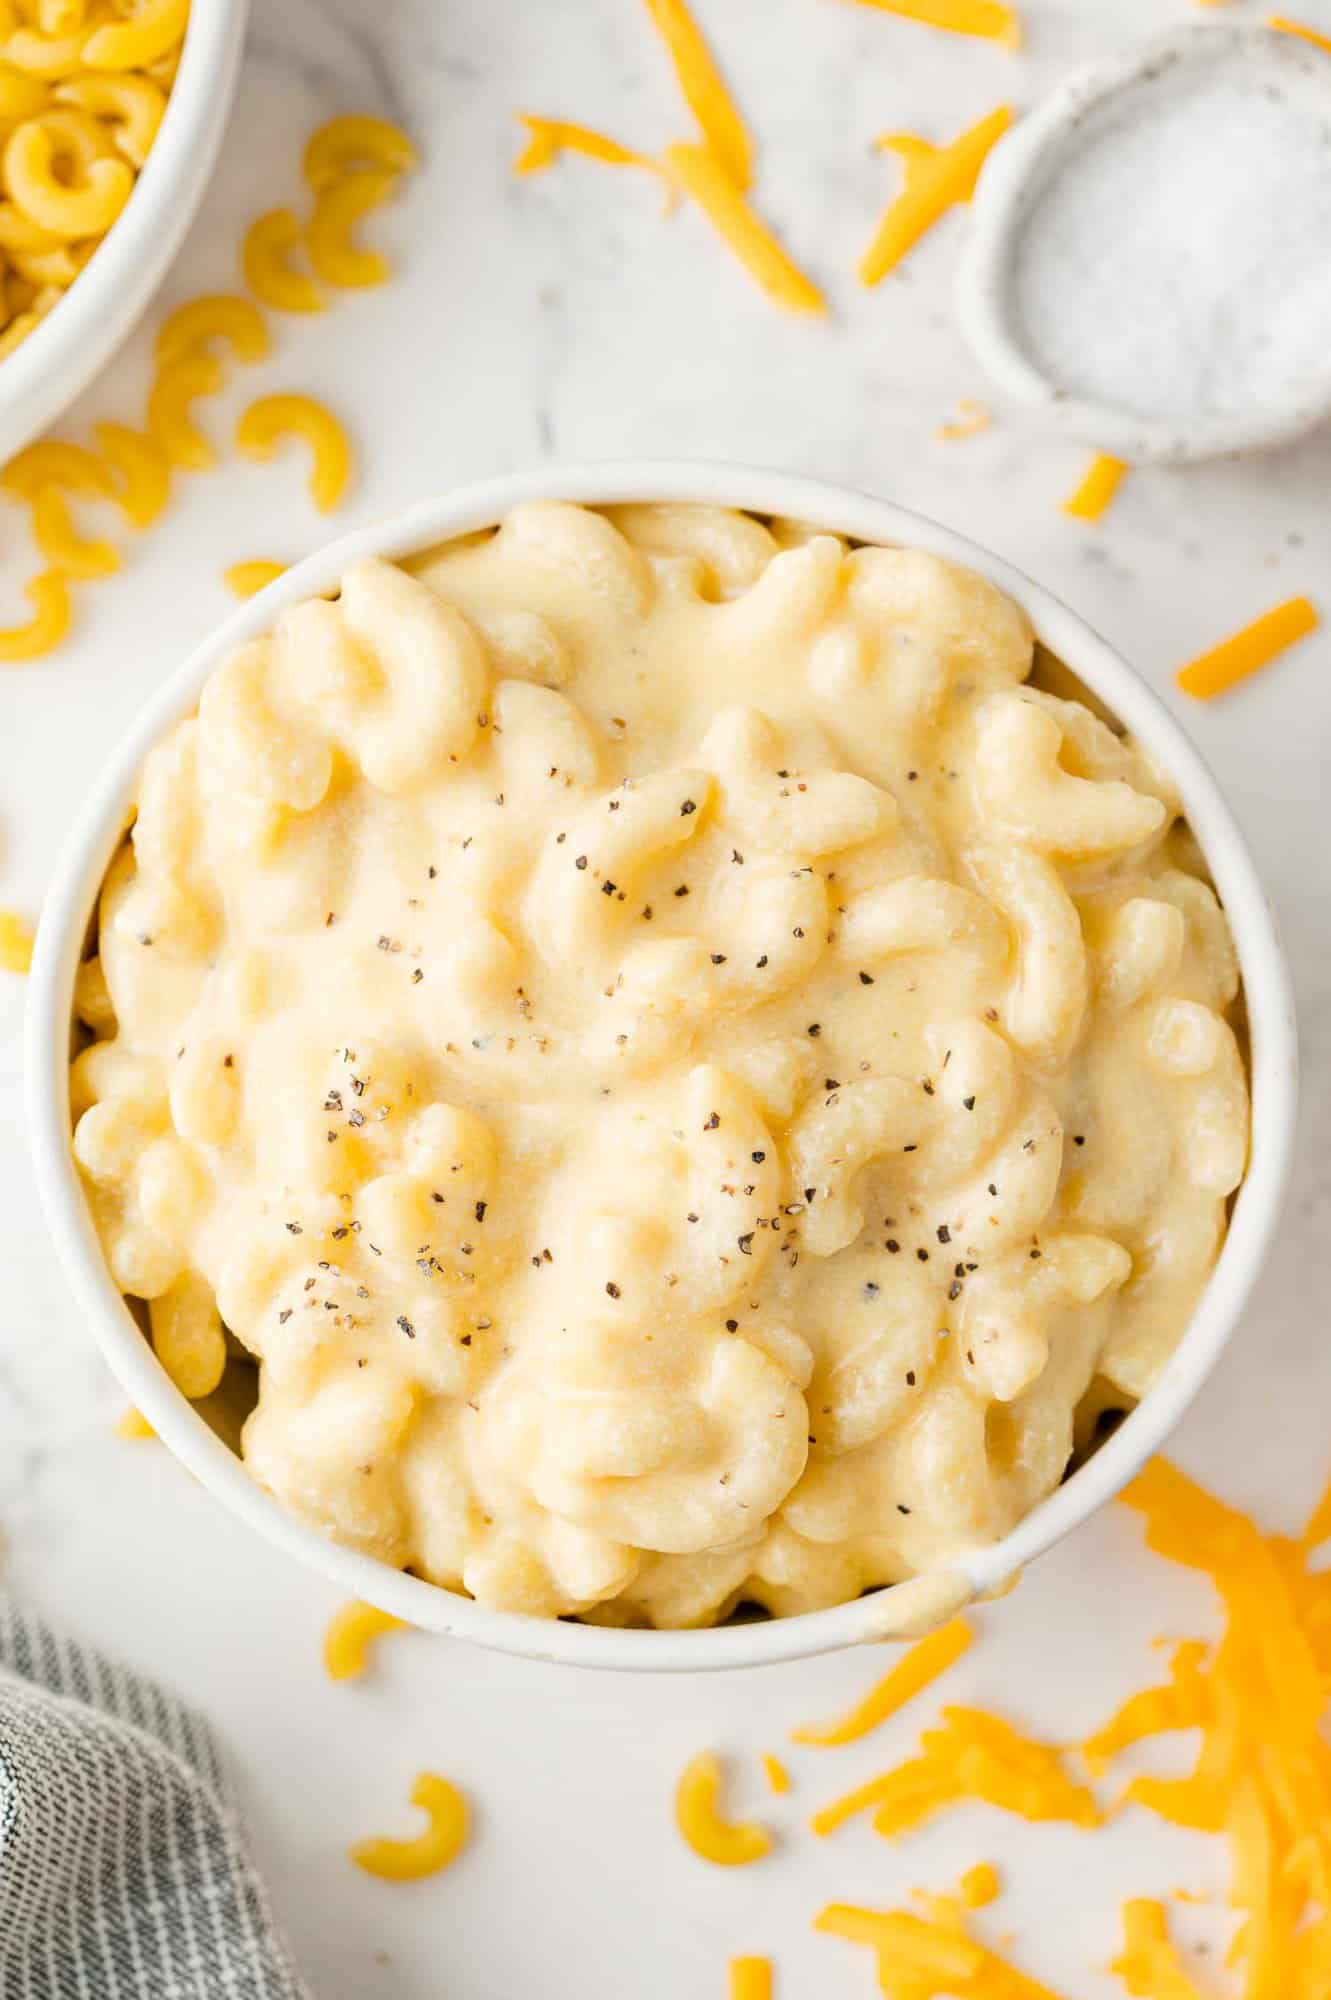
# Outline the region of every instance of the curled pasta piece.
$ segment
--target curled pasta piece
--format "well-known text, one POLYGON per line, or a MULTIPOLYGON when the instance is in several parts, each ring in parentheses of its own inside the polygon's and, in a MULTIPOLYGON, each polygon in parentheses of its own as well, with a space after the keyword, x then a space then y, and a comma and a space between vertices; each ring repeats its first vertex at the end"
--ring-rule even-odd
POLYGON ((313 277, 290 264, 289 255, 303 240, 302 226, 289 208, 278 208, 257 217, 247 230, 242 247, 242 268, 246 284, 258 299, 277 310, 311 314, 325 309, 326 301, 313 277))
POLYGON ((39 76, 25 74, 21 69, 10 67, 3 46, 0 44, 0 119, 7 125, 34 117, 47 108, 52 100, 50 88, 39 76))
POLYGON ((855 1191, 860 1173, 872 1160, 918 1145, 925 1124, 920 1090, 898 1077, 864 1078, 843 1086, 799 1115, 791 1129, 788 1141, 792 1181, 806 1205, 800 1230, 804 1244, 814 1255, 829 1256, 853 1242, 863 1226, 864 1213, 855 1191))
POLYGON ((673 557, 696 556, 701 560, 714 595, 732 595, 752 588, 777 552, 777 543, 770 530, 757 520, 733 509, 699 504, 639 503, 605 509, 607 516, 630 543, 655 556, 673 557))
POLYGON ((999 1008, 1006 1033, 1038 1068, 1058 1068, 1064 1064, 1082 1029, 1087 999, 1086 955, 1079 916, 1058 874, 1049 861, 1026 848, 976 848, 967 855, 968 865, 988 898, 1008 920, 1016 935, 1015 967, 999 1008))
POLYGON ((133 186, 133 170, 122 160, 96 157, 88 164, 83 182, 68 186, 55 176, 58 140, 37 120, 16 126, 5 144, 2 167, 5 186, 18 207, 35 223, 66 239, 99 236, 109 229, 125 205, 133 186))
POLYGON ((1162 831, 1169 814, 1162 800, 1135 790, 1121 779, 1102 781, 1075 776, 1060 764, 1065 739, 1056 716, 1018 694, 998 696, 987 704, 979 720, 975 756, 976 789, 987 812, 1024 844, 1069 863, 1107 858, 1137 846, 1162 831))
POLYGON ((721 1816, 719 1805, 722 1780, 721 1766, 714 1752, 702 1752, 688 1762, 678 1781, 675 1796, 675 1813, 678 1830, 692 1850, 702 1858, 722 1866, 744 1865, 762 1859, 773 1848, 772 1836, 764 1826, 753 1822, 729 1822, 721 1816))
POLYGON ((149 1311, 153 1347, 160 1362, 179 1391, 191 1401, 210 1395, 220 1384, 226 1365, 226 1340, 211 1287, 195 1272, 182 1276, 170 1289, 151 1301, 149 1311))
POLYGON ((269 559, 249 559, 230 565, 223 573, 223 580, 235 596, 242 599, 249 599, 285 573, 287 565, 269 559))
POLYGON ((31 579, 24 589, 34 607, 34 615, 25 625, 0 629, 0 662, 22 662, 38 657, 54 649, 67 633, 71 616, 70 598, 65 578, 57 570, 48 570, 31 579))
POLYGON ((136 1407, 131 1406, 124 1411, 114 1427, 116 1436, 123 1439, 137 1441, 155 1440, 157 1435, 150 1423, 136 1407))
POLYGON ((115 498, 114 484, 106 467, 91 451, 63 440, 42 439, 18 452, 0 471, 0 488, 29 501, 44 487, 57 486, 69 491, 107 499, 115 498))
POLYGON ((329 1678, 335 1681, 358 1678, 366 1671, 370 1646, 377 1637, 392 1630, 407 1629, 405 1621, 363 1601, 353 1600, 341 1606, 329 1622, 323 1640, 323 1662, 329 1678))
POLYGON ((170 463, 163 449, 153 437, 114 422, 100 422, 93 428, 98 451, 118 476, 120 483, 114 495, 126 518, 135 529, 143 530, 155 520, 166 505, 170 484, 170 463))
POLYGON ((0 968, 8 972, 23 975, 30 969, 34 939, 31 930, 15 911, 0 908, 0 968))
POLYGON ((388 260, 378 251, 363 249, 352 240, 351 230, 360 219, 389 198, 397 185, 397 176, 389 171, 365 171, 352 174, 325 187, 317 196, 313 212, 305 228, 305 239, 311 262, 317 275, 328 283, 343 288, 368 288, 386 283, 393 273, 388 260))
POLYGON ((189 18, 189 0, 142 0, 132 18, 97 28, 83 45, 82 58, 88 68, 114 71, 139 70, 170 56, 183 42, 189 18))
POLYGON ((268 330, 260 310, 251 300, 231 294, 208 294, 189 301, 171 313, 158 331, 155 354, 159 365, 167 365, 216 339, 224 340, 238 360, 254 363, 266 357, 270 349, 268 330))
POLYGON ((542 573, 564 579, 600 605, 626 619, 639 618, 648 608, 654 591, 651 569, 643 556, 602 515, 571 503, 553 501, 522 503, 508 514, 496 535, 496 552, 502 557, 511 555, 542 573))
POLYGON ((401 128, 387 120, 363 114, 347 114, 334 118, 318 128, 307 143, 302 162, 304 178, 316 195, 337 181, 350 170, 371 167, 398 174, 416 167, 418 156, 413 142, 401 128))
POLYGON ((11 201, 0 201, 0 248, 11 253, 41 253, 61 249, 65 243, 62 237, 38 225, 11 201))
POLYGON ((309 811, 324 797, 332 776, 332 754, 325 741, 274 713, 269 687, 271 643, 263 639, 236 650, 206 682, 199 703, 199 775, 204 795, 228 795, 236 800, 251 800, 263 811, 283 806, 297 812, 309 811))
POLYGON ((15 270, 27 281, 41 290, 50 289, 55 296, 70 286, 85 267, 96 247, 94 240, 82 244, 58 243, 54 248, 30 251, 14 251, 10 253, 15 270))
POLYGON ((343 498, 353 470, 352 449, 342 425, 329 409, 308 396, 293 394, 277 394, 259 399, 244 412, 236 428, 236 446, 249 457, 262 461, 271 458, 283 436, 300 435, 309 443, 313 456, 309 487, 311 497, 319 511, 332 512, 343 498))
POLYGON ((942 952, 958 957, 963 951, 974 960, 978 972, 992 977, 1008 960, 1009 936, 1003 920, 984 898, 948 880, 911 875, 860 893, 846 904, 837 938, 839 952, 854 963, 872 964, 900 953, 919 951, 942 952))
MULTIPOLYGON (((84 50, 96 26, 86 22, 62 35, 49 35, 32 26, 22 26, 11 32, 0 46, 0 59, 25 75, 51 83, 74 74, 84 66, 84 50)), ((108 5, 96 9, 96 25, 115 19, 108 5)))
POLYGON ((1055 1313, 1068 1308, 1084 1309, 1125 1284, 1132 1271, 1131 1255, 1109 1237, 1060 1232, 1041 1236, 1038 1245, 1016 1248, 1000 1259, 987 1259, 967 1284, 960 1307, 960 1339, 958 1345, 966 1380, 999 1403, 1011 1403, 1041 1377, 1050 1359, 1050 1323, 1055 1313))
POLYGON ((103 539, 85 539, 76 534, 67 501, 57 488, 50 487, 37 492, 32 503, 33 536, 40 553, 53 570, 79 579, 93 579, 114 573, 120 566, 120 556, 112 544, 103 539))
POLYGON ((85 74, 70 77, 57 84, 53 94, 57 101, 108 122, 115 147, 134 168, 142 169, 154 142, 165 110, 166 95, 160 86, 144 74, 85 74))
POLYGON ((215 448, 190 417, 190 407, 195 400, 216 394, 223 385, 223 366, 210 354, 197 351, 183 354, 160 369, 149 393, 147 416, 149 432, 169 463, 182 469, 207 470, 217 462, 215 448))
POLYGON ((469 1827, 467 1802, 455 1786, 444 1777, 427 1772, 416 1778, 410 1797, 412 1804, 427 1813, 429 1824, 426 1832, 411 1839, 374 1838, 357 1843, 350 1851, 350 1859, 364 1871, 384 1879, 403 1880, 420 1879, 440 1872, 452 1863, 465 1844, 469 1827))

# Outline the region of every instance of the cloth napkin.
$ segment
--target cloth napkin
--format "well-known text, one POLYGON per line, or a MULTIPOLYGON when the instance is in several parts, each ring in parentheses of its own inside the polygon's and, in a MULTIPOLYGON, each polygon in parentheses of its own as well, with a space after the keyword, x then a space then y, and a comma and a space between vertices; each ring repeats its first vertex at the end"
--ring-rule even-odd
POLYGON ((311 2000, 268 1908, 266 1893, 250 1861, 209 1729, 192 1709, 93 1649, 76 1643, 0 1594, 0 2000, 311 2000))

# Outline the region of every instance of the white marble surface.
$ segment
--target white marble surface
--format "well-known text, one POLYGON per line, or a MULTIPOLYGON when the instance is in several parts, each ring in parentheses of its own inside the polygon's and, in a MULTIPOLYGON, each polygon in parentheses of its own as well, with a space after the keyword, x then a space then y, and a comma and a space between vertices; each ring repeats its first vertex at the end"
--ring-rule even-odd
MULTIPOLYGON (((834 302, 830 325, 779 317, 687 214, 665 223, 646 179, 571 162, 541 180, 511 181, 515 106, 575 117, 651 145, 687 130, 663 58, 631 0, 256 0, 249 56, 222 169, 164 296, 231 283, 239 228, 256 209, 296 196, 299 142, 327 112, 366 105, 401 116, 422 141, 426 166, 383 226, 401 270, 391 289, 345 298, 324 319, 283 322, 278 352, 207 415, 220 440, 249 394, 285 385, 321 390, 349 416, 365 461, 350 513, 377 513, 457 479, 540 460, 648 451, 731 456, 863 483, 969 531, 1073 600, 1169 695, 1172 665, 1293 590, 1324 588, 1331 545, 1331 435, 1265 462, 1133 477, 1101 529, 1080 528, 1057 511, 1082 455, 1011 420, 964 444, 933 435, 957 395, 986 393, 957 336, 949 302, 960 220, 951 218, 876 295, 860 293, 849 272, 889 181, 867 144, 885 126, 949 135, 1006 95, 1027 104, 1071 62, 1193 13, 1184 0, 1029 0, 1030 52, 1022 60, 826 0, 697 0, 762 140, 760 199, 834 302)), ((752 1753, 857 1691, 876 1668, 867 1656, 687 1682, 600 1678, 499 1661, 412 1635, 385 1646, 372 1681, 334 1689, 317 1661, 331 1590, 247 1537, 161 1451, 110 1435, 119 1400, 70 1305, 38 1212, 20 1128, 21 981, 0 979, 0 1580, 197 1697, 225 1739, 278 1905, 321 2000, 498 2000, 499 1995, 720 1996, 731 1951, 773 1951, 783 2000, 872 1990, 868 1958, 807 1929, 829 1894, 884 1903, 985 1854, 1003 1858, 1012 1887, 998 1927, 1018 1932, 1027 1966, 1080 2000, 1119 1990, 1104 1974, 1123 1893, 1224 1879, 1217 1848, 1130 1818, 1100 1838, 965 1813, 892 1851, 861 1825, 824 1844, 801 1831, 809 1805, 906 1752, 909 1721, 850 1751, 800 1754, 792 1799, 761 1801, 752 1753), (684 1757, 709 1742, 736 1753, 742 1796, 785 1830, 781 1854, 751 1871, 712 1871, 685 1853, 668 1826, 669 1787, 684 1757), (455 1774, 478 1807, 475 1843, 445 1879, 399 1890, 360 1877, 342 1857, 349 1839, 406 1824, 405 1794, 423 1765, 455 1774)), ((1331 1221, 1328 905, 1327 724, 1331 717, 1331 638, 1321 638, 1226 702, 1184 716, 1225 780, 1278 902, 1295 967, 1305 1036, 1307 1110, 1285 1228, 1241 1335, 1178 1438, 1184 1463, 1282 1525, 1296 1520, 1328 1470, 1323 1256, 1331 1221)), ((194 479, 117 579, 80 598, 80 632, 58 659, 3 672, 0 903, 38 908, 62 831, 111 740, 191 642, 227 609, 218 570, 242 556, 293 557, 321 537, 296 459, 194 479)), ((1076 1734, 1152 1669, 1151 1634, 1203 1629, 1212 1612, 1205 1587, 1138 1554, 1136 1523, 1112 1511, 1057 1552, 984 1619, 984 1636, 953 1685, 1054 1734, 1076 1734)), ((136 414, 149 371, 145 330, 70 418, 136 414)), ((0 547, 3 605, 33 563, 16 513, 0 547)), ((1331 0, 1302 0, 1301 14, 1331 31, 1331 0)))

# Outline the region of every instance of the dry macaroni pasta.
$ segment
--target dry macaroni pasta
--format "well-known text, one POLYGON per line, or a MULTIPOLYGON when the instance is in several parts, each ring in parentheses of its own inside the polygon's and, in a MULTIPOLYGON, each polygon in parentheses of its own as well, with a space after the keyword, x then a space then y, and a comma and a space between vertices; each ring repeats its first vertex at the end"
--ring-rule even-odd
POLYGON ((841 1602, 994 1541, 1057 1485, 1100 1410, 1144 1395, 1176 1344, 1214 1264, 1247 1151, 1247 1096, 1233 943, 1168 780, 1139 748, 1037 671, 1024 614, 982 578, 913 549, 871 547, 709 506, 637 506, 595 511, 549 501, 407 565, 354 564, 335 599, 301 603, 223 663, 141 773, 133 832, 108 873, 82 1011, 93 1039, 74 1062, 75 1149, 114 1277, 149 1302, 197 1281, 258 1371, 243 1451, 253 1477, 345 1545, 507 1610, 676 1627, 711 1623, 745 1600, 785 1615, 841 1602))

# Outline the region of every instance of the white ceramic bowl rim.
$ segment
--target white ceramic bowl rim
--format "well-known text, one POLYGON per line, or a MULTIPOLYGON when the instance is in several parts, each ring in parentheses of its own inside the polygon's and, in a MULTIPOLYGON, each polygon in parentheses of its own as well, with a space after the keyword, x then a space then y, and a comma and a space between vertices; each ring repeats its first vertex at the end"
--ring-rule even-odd
POLYGON ((999 389, 1063 432, 1130 462, 1189 463, 1230 453, 1274 447, 1300 437, 1331 416, 1331 355, 1324 383, 1295 402, 1209 418, 1156 418, 1070 393, 1045 373, 1013 330, 1010 295, 1016 240, 1064 149, 1088 114, 1119 93, 1148 83, 1173 68, 1213 61, 1225 54, 1286 69, 1325 88, 1331 76, 1327 55, 1298 37, 1255 23, 1190 24, 1071 74, 1014 127, 985 163, 971 206, 970 229, 957 280, 957 304, 963 332, 978 361, 999 389))
POLYGON ((38 1180, 50 1227, 80 1305, 127 1395, 190 1470, 252 1528, 358 1596, 418 1626, 530 1658, 596 1667, 671 1670, 742 1666, 806 1656, 883 1636, 891 1588, 822 1612, 696 1631, 628 1631, 498 1612, 334 1544, 290 1514, 259 1487, 165 1375, 108 1273, 69 1145, 68 1058, 74 980, 104 872, 127 824, 135 777, 148 750, 168 727, 194 710, 204 678, 227 651, 267 630, 286 605, 336 588, 348 563, 371 554, 397 559, 494 524, 519 502, 555 498, 599 505, 649 500, 710 503, 805 520, 855 540, 920 547, 985 574, 1025 608, 1039 637, 1171 771, 1226 908, 1242 968, 1251 1035, 1253 1136, 1249 1168, 1216 1269, 1183 1339, 1148 1396, 1089 1460, 1001 1541, 955 1564, 971 1594, 991 1592, 1112 1497, 1161 1445, 1207 1377, 1239 1317, 1270 1237, 1286 1175, 1293 1127, 1296 1049, 1290 990, 1272 915, 1240 832, 1205 763, 1160 702, 1118 655, 1071 611, 1012 567, 930 520, 864 493, 787 474, 723 464, 635 461, 534 470, 475 484, 352 531, 292 569, 232 615, 166 682, 116 749, 67 841, 42 913, 28 995, 28 1114, 38 1180))
POLYGON ((47 426, 87 385, 128 334, 156 290, 199 205, 221 142, 242 52, 248 0, 193 0, 180 63, 159 131, 125 208, 76 281, 21 345, 0 364, 0 458, 7 458, 47 426))

